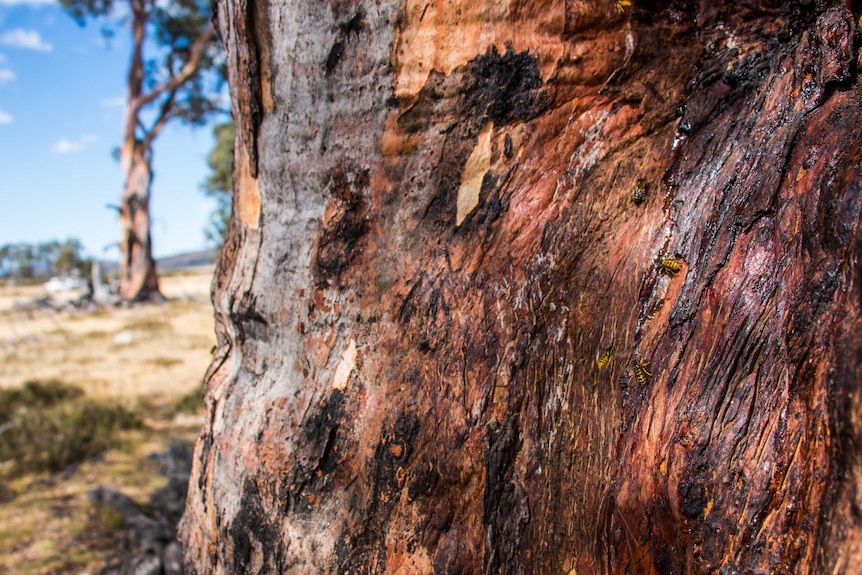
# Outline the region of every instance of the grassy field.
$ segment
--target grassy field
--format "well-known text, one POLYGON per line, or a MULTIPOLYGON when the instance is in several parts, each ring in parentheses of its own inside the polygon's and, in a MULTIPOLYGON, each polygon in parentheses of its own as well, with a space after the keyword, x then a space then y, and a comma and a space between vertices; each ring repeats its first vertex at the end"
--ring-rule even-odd
POLYGON ((0 287, 0 401, 12 410, 12 397, 25 402, 16 412, 15 424, 0 425, 0 472, 0 572, 27 574, 70 573, 98 573, 115 540, 116 519, 89 505, 85 493, 98 484, 116 488, 144 505, 152 492, 166 483, 149 455, 164 451, 172 441, 194 442, 202 424, 202 408, 180 409, 191 398, 199 397, 201 380, 215 342, 209 292, 211 268, 162 277, 162 290, 169 300, 166 304, 68 312, 59 312, 23 305, 45 295, 41 287, 0 287), (88 456, 79 463, 65 464, 74 448, 58 448, 68 434, 78 434, 104 413, 110 429, 75 445, 88 456), (59 389, 70 397, 40 399, 46 407, 38 409, 25 401, 32 401, 33 391, 59 389), (8 456, 13 432, 27 433, 23 455, 8 456), (53 435, 38 436, 49 427, 53 435))

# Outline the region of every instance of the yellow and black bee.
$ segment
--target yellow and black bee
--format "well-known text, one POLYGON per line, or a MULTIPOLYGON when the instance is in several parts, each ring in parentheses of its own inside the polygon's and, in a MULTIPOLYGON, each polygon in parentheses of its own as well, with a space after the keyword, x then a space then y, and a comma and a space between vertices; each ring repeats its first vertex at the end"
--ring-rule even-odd
POLYGON ((648 189, 646 181, 642 178, 638 178, 634 187, 631 193, 631 199, 636 205, 640 205, 646 198, 648 189))
POLYGON ((682 262, 674 258, 666 257, 662 257, 659 261, 659 272, 667 275, 672 276, 679 272, 682 267, 682 262))
POLYGON ((596 363, 599 370, 603 369, 612 361, 615 351, 614 345, 611 345, 597 358, 596 363))
POLYGON ((615 6, 618 12, 624 12, 627 8, 631 8, 634 3, 632 0, 615 0, 615 6))
POLYGON ((632 364, 633 366, 633 371, 636 379, 640 385, 647 385, 652 374, 646 370, 646 365, 635 359, 632 364))

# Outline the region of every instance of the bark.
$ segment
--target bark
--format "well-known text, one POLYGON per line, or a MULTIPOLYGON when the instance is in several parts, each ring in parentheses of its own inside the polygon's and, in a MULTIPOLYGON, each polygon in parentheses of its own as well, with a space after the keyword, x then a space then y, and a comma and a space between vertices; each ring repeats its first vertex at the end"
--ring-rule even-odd
POLYGON ((120 238, 121 255, 119 268, 120 282, 120 296, 127 301, 136 301, 161 298, 156 267, 151 245, 149 201, 152 178, 152 155, 151 144, 153 137, 141 138, 138 133, 141 123, 140 114, 143 105, 141 99, 144 94, 144 81, 145 75, 143 51, 146 34, 146 24, 149 17, 147 3, 141 0, 132 0, 129 4, 131 15, 131 27, 133 47, 127 80, 127 95, 121 151, 121 163, 126 179, 119 209, 120 238))
POLYGON ((119 210, 119 221, 121 229, 120 290, 120 296, 124 299, 132 301, 158 299, 162 297, 159 288, 156 264, 152 254, 152 246, 150 232, 150 217, 149 202, 152 177, 151 152, 148 145, 133 139, 126 175, 126 182, 119 210))
POLYGON ((213 285, 219 347, 206 377, 207 420, 198 444, 182 528, 188 571, 195 573, 801 573, 858 573, 862 567, 860 356, 862 89, 857 78, 856 13, 821 3, 673 2, 390 1, 272 2, 221 0, 215 10, 227 52, 237 139, 233 221, 213 285))

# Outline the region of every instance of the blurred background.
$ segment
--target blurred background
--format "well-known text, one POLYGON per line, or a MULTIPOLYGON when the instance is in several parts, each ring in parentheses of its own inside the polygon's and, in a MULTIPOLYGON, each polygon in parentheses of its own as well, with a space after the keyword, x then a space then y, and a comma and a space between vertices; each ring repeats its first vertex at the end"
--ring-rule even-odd
POLYGON ((209 287, 229 216, 233 136, 221 48, 210 24, 210 3, 194 0, 0 0, 0 563, 0 573, 181 573, 180 552, 174 529, 181 514, 194 442, 203 421, 202 380, 215 344, 209 287), (134 274, 119 262, 157 278, 156 290, 136 293, 134 274))

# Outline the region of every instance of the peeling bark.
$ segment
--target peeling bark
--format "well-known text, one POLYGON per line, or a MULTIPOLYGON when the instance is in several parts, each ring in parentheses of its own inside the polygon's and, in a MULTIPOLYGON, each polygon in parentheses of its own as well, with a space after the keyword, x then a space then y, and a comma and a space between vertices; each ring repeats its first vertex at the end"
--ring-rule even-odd
POLYGON ((722 573, 858 573, 862 568, 861 356, 862 86, 858 83, 857 13, 829 3, 634 2, 632 8, 610 2, 262 2, 221 0, 215 10, 227 53, 237 135, 234 221, 213 285, 219 347, 206 378, 207 421, 198 445, 183 525, 188 571, 196 573, 722 573))

